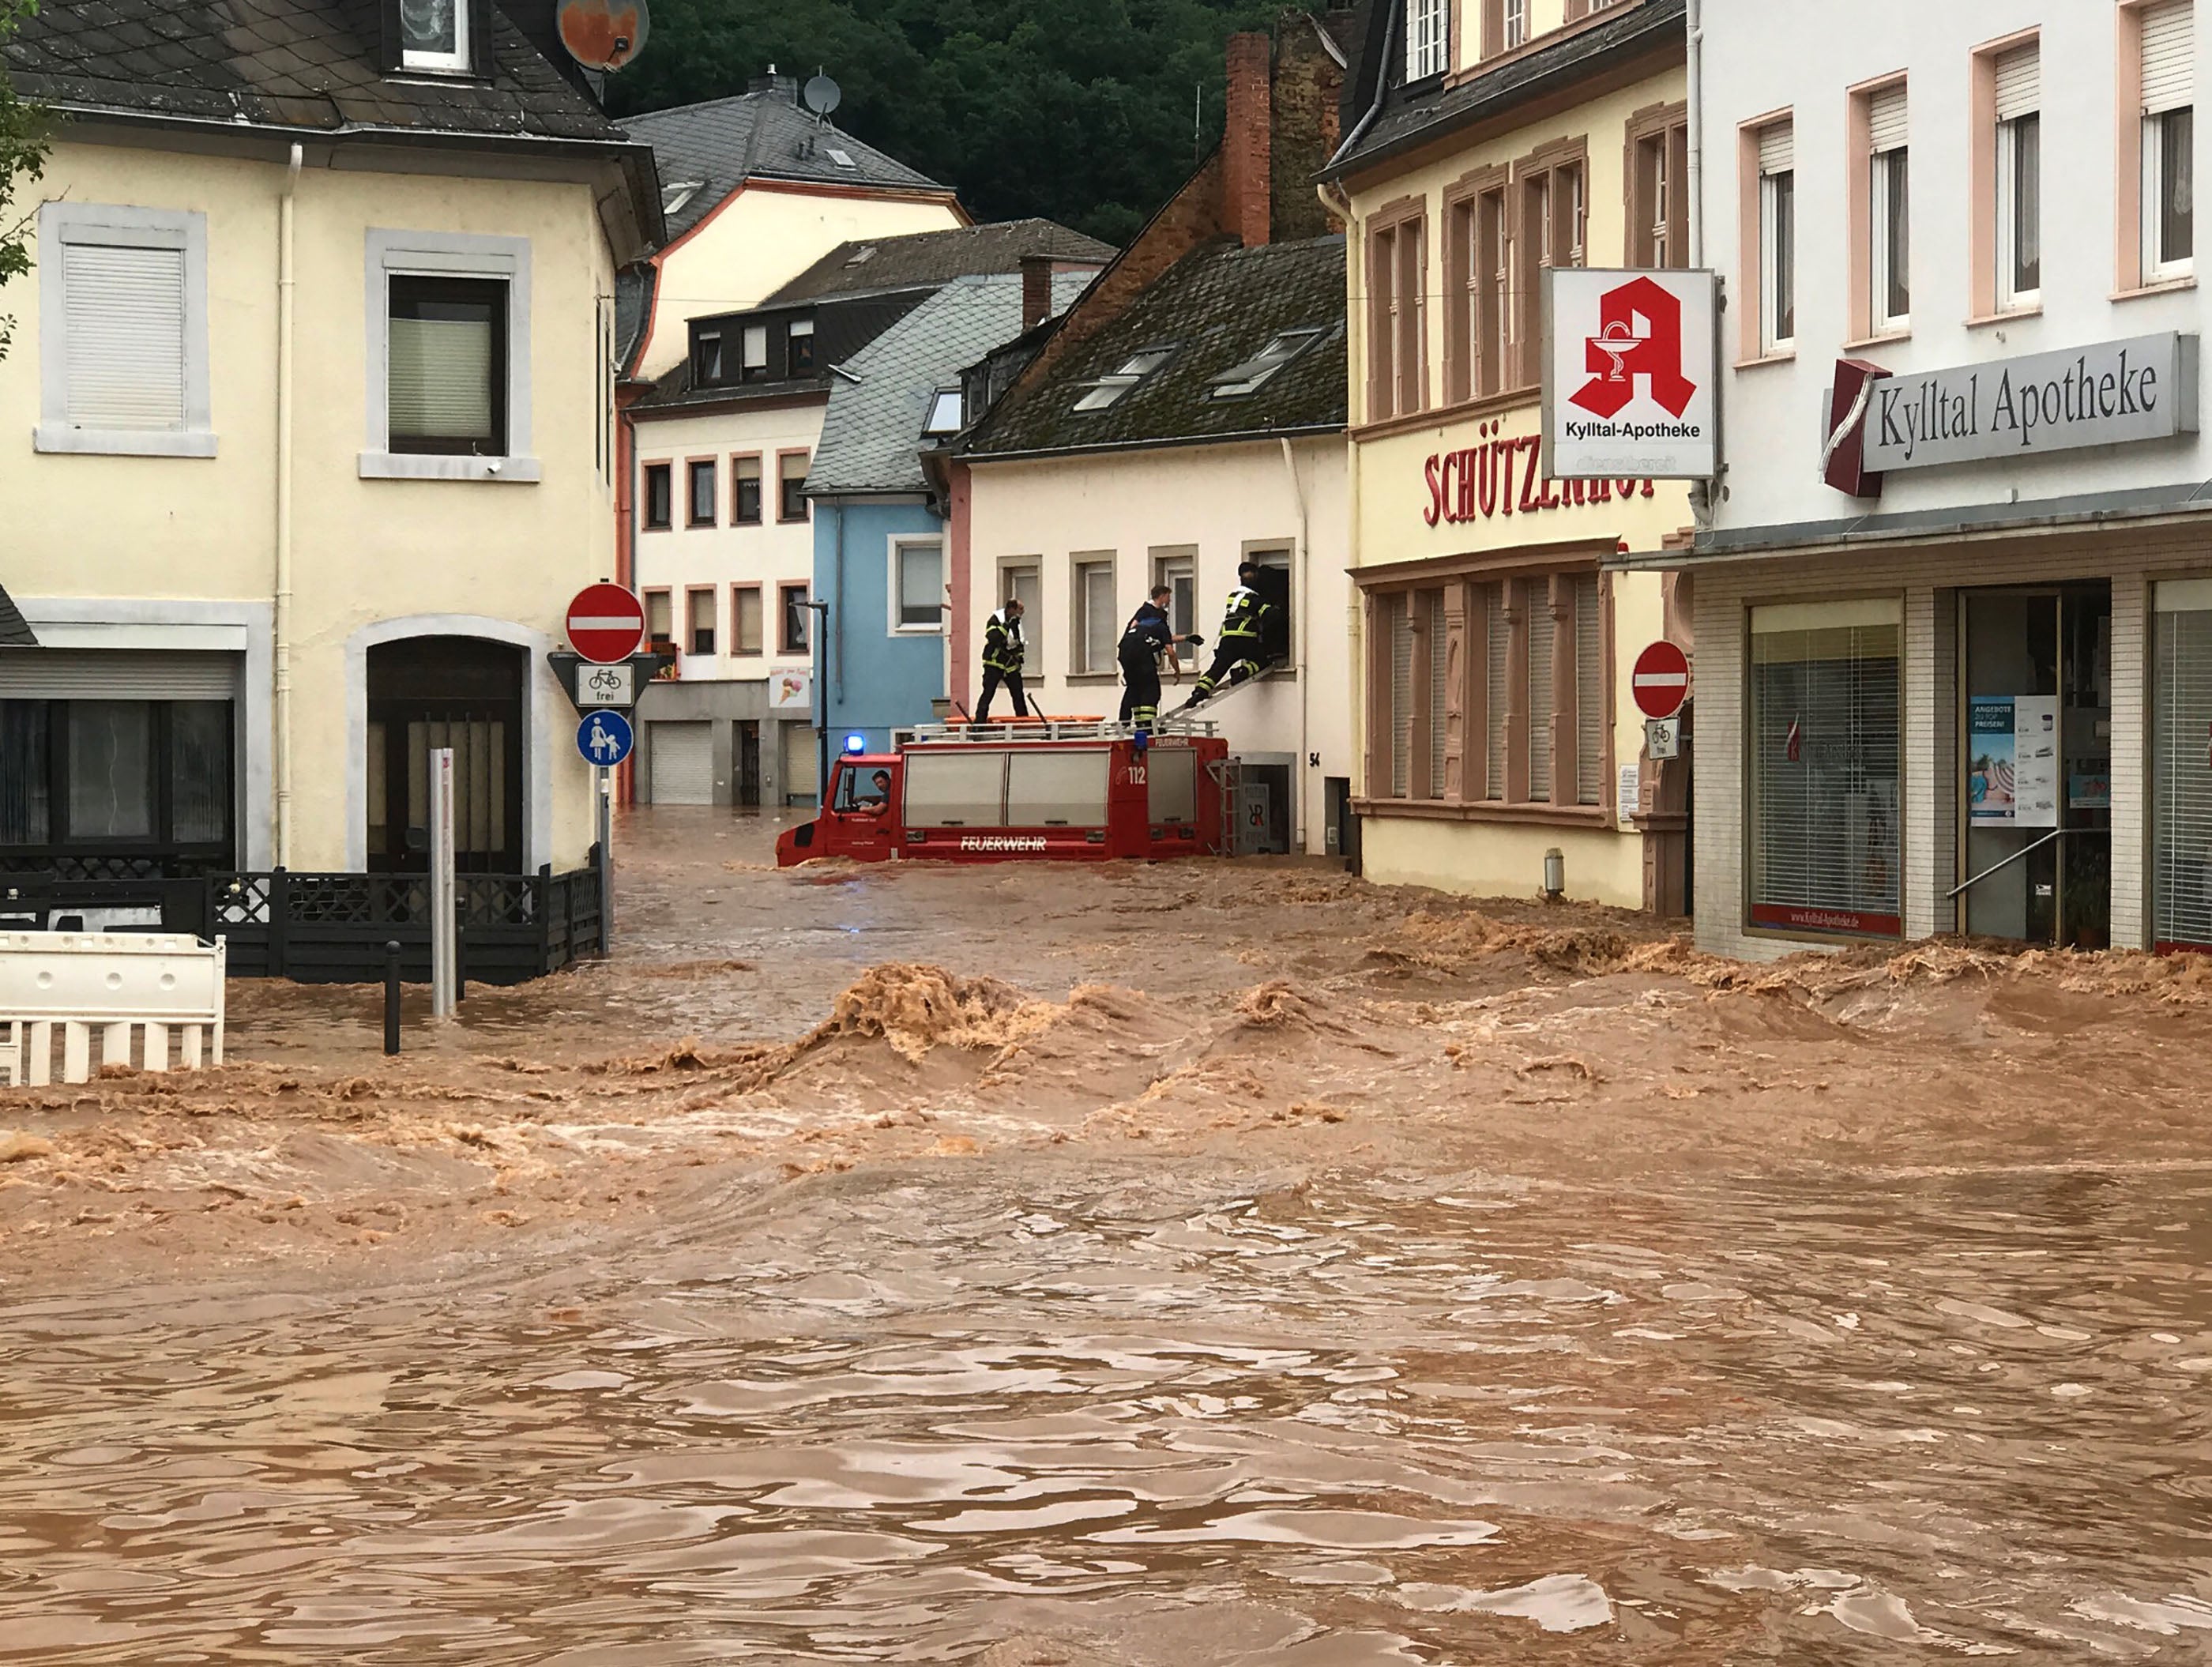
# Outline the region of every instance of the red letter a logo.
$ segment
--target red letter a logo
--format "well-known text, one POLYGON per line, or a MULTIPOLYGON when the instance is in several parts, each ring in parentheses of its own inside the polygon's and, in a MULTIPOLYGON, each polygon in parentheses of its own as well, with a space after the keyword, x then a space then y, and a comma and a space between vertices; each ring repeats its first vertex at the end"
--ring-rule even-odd
POLYGON ((1586 367, 1594 378, 1571 397, 1571 403, 1604 419, 1615 417, 1635 398, 1635 378, 1648 378, 1651 398, 1674 417, 1681 417, 1697 388, 1684 374, 1681 307, 1677 298, 1649 277, 1640 277, 1606 294, 1601 303, 1601 334, 1587 340, 1586 367), (1639 319, 1645 328, 1641 336, 1635 328, 1639 319))

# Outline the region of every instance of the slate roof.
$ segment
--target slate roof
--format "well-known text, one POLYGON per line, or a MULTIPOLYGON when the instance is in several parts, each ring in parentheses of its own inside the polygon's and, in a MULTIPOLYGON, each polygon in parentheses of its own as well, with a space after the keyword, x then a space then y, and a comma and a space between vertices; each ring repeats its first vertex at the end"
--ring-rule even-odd
POLYGON ((976 458, 1221 440, 1258 435, 1342 428, 1347 421, 1346 258, 1342 235, 1249 248, 1231 242, 1209 243, 1186 257, 1139 296, 1121 316, 1067 355, 1046 379, 1009 394, 963 449, 976 458), (1251 396, 1227 400, 1211 398, 1210 382, 1221 373, 1253 358, 1282 332, 1316 325, 1328 331, 1251 396), (1091 383, 1141 350, 1173 346, 1173 358, 1106 411, 1079 414, 1073 407, 1091 383))
POLYGON ((0 45, 0 63, 21 95, 70 113, 112 113, 327 131, 364 129, 616 143, 623 135, 586 93, 566 79, 496 6, 489 8, 489 78, 387 77, 383 72, 381 10, 377 0, 48 0, 0 45))
MULTIPOLYGON (((1023 286, 1018 275, 991 274, 957 277, 843 364, 827 410, 823 433, 810 465, 806 490, 810 496, 924 492, 928 485, 920 458, 928 408, 938 388, 958 386, 963 370, 1022 332, 1023 286)), ((1054 279, 1054 313, 1072 305, 1094 277, 1091 273, 1064 273, 1054 279)))
POLYGON ((0 587, 0 648, 35 648, 39 646, 37 639, 3 587, 0 587))
POLYGON ((1446 134, 1556 93, 1567 92, 1595 74, 1667 46, 1686 52, 1686 0, 1642 0, 1638 3, 1598 15, 1603 20, 1562 34, 1558 40, 1449 88, 1443 77, 1428 79, 1411 88, 1404 86, 1403 8, 1386 40, 1380 8, 1370 15, 1376 29, 1358 71, 1356 100, 1347 90, 1347 134, 1374 108, 1377 70, 1389 80, 1379 113, 1352 144, 1347 143, 1331 161, 1323 177, 1339 179, 1446 134))
POLYGON ((1047 219, 1034 218, 842 243, 768 299, 769 305, 918 284, 935 284, 968 275, 1019 272, 1024 256, 1048 255, 1055 259, 1105 264, 1117 252, 1109 246, 1047 219))
POLYGON ((948 187, 827 124, 821 124, 798 106, 795 79, 778 76, 772 84, 746 94, 629 117, 624 124, 632 137, 653 147, 665 188, 697 181, 702 186, 668 217, 672 238, 689 231, 747 179, 760 179, 952 196, 948 187), (842 152, 853 161, 849 169, 837 163, 832 151, 842 152))

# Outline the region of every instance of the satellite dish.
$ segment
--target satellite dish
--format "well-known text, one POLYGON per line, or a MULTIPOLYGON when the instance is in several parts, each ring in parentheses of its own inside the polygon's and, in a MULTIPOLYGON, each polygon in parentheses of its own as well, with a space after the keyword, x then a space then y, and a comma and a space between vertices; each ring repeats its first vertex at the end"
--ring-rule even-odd
POLYGON ((842 101, 842 90, 837 82, 824 73, 818 73, 805 84, 801 95, 805 108, 819 119, 827 119, 839 106, 842 101))
POLYGON ((563 46, 581 66, 591 70, 609 72, 622 70, 639 54, 649 33, 649 19, 646 0, 560 0, 556 24, 563 46))

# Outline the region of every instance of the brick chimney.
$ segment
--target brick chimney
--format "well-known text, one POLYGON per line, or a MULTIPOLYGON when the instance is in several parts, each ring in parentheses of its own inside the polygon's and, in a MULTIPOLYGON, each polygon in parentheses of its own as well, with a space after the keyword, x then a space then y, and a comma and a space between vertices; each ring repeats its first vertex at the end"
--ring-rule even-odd
POLYGON ((1246 33, 1231 35, 1227 42, 1227 95, 1221 178, 1221 222, 1224 232, 1239 237, 1248 248, 1269 243, 1272 217, 1272 40, 1267 33, 1246 33))
POLYGON ((1053 313, 1054 279, 1056 262, 1051 255, 1032 253, 1021 256, 1019 263, 1022 282, 1022 326, 1024 332, 1044 322, 1053 313))

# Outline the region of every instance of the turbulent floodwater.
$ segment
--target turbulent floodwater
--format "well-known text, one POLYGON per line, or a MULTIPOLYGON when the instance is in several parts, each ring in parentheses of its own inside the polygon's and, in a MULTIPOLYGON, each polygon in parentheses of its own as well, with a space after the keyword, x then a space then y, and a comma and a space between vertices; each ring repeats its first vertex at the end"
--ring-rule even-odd
POLYGON ((781 876, 757 870, 759 833, 704 819, 635 824, 623 962, 528 992, 493 995, 394 1068, 364 1057, 373 1010, 349 992, 248 992, 237 1069, 193 1085, 112 1081, 78 1098, 0 1095, 0 1118, 52 1144, 0 1186, 0 1660, 47 1662, 976 1662, 987 1667, 1579 1661, 1870 1664, 1985 1653, 2051 1661, 2212 1658, 2212 1165, 2196 1082, 2211 1045, 2193 980, 2133 963, 1948 960, 1753 977, 1620 920, 1528 925, 1297 870, 781 876))

